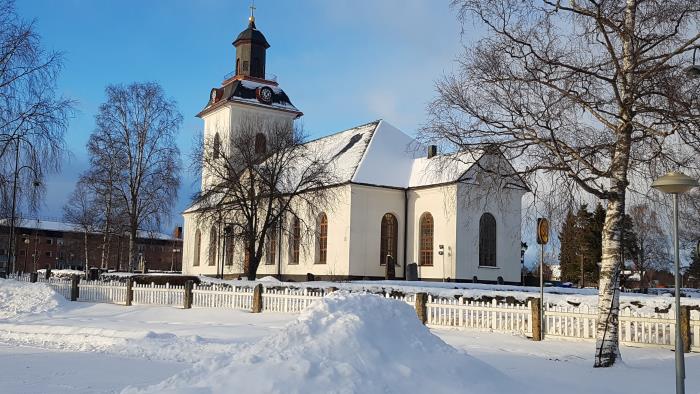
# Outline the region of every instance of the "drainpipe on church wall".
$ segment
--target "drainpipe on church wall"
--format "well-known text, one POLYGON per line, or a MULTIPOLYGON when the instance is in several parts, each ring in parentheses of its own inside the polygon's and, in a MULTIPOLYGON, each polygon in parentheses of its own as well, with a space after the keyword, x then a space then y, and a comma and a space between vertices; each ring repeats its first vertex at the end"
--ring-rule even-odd
POLYGON ((404 192, 404 240, 403 247, 404 245, 403 252, 403 280, 406 280, 407 266, 407 244, 408 222, 408 189, 405 189, 404 192))

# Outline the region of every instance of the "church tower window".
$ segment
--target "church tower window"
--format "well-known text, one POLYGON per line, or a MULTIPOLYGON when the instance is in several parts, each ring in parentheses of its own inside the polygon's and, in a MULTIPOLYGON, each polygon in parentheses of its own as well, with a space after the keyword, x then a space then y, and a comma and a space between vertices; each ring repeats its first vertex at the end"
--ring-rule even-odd
POLYGON ((266 139, 265 135, 261 133, 257 133, 255 137, 255 153, 258 154, 265 154, 267 150, 266 147, 266 139))
POLYGON ((214 137, 213 144, 213 158, 215 159, 219 159, 221 146, 220 137, 219 133, 216 133, 214 137))
POLYGON ((479 224, 479 266, 493 267, 497 267, 496 254, 497 237, 496 226, 496 221, 493 215, 489 213, 484 213, 481 217, 479 224))

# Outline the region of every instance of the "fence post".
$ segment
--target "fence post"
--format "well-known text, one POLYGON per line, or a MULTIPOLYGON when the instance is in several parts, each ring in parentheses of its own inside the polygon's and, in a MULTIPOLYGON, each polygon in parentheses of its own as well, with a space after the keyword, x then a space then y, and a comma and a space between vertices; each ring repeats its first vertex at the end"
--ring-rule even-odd
POLYGON ((184 309, 191 309, 192 305, 193 297, 193 281, 189 280, 185 282, 184 293, 184 309))
POLYGON ((32 283, 36 283, 38 280, 38 273, 34 272, 30 273, 30 282, 32 283))
POLYGON ((51 266, 49 265, 46 266, 45 274, 45 278, 46 280, 50 279, 51 275, 51 266))
POLYGON ((415 296, 415 308, 418 319, 420 320, 422 324, 426 324, 427 320, 427 308, 426 306, 427 302, 427 298, 428 298, 426 293, 418 292, 415 296))
POLYGON ((127 278, 126 295, 125 305, 127 306, 131 306, 133 301, 133 279, 131 278, 127 278))
POLYGON ((72 274, 71 279, 70 302, 71 301, 77 301, 79 297, 79 289, 78 285, 79 281, 79 276, 77 275, 73 275, 72 274))
POLYGON ((680 310, 681 316, 680 314, 681 326, 681 336, 683 343, 683 353, 689 353, 691 348, 690 327, 690 310, 688 306, 681 306, 680 310))
POLYGON ((253 294, 252 307, 251 313, 261 313, 263 308, 263 298, 262 300, 263 287, 260 283, 255 286, 253 294))
POLYGON ((532 341, 542 341, 542 333, 541 329, 542 325, 541 316, 541 307, 542 307, 540 298, 529 298, 531 309, 530 322, 531 320, 532 341))

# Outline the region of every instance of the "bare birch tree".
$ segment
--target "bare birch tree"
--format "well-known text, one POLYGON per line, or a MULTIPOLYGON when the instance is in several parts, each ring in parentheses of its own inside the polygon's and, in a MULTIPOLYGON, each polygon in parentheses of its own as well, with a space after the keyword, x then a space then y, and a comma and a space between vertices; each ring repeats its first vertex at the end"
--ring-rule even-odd
MULTIPOLYGON (((328 167, 329 158, 319 157, 319 152, 313 152, 307 149, 303 132, 291 123, 264 119, 257 117, 247 117, 240 120, 239 126, 230 133, 223 131, 202 139, 194 155, 193 162, 197 163, 193 171, 204 177, 202 190, 194 199, 197 221, 201 223, 217 224, 219 228, 228 227, 234 239, 241 239, 246 256, 242 272, 250 279, 254 280, 269 238, 275 233, 289 235, 293 222, 292 218, 300 220, 304 232, 315 231, 316 225, 308 220, 329 205, 332 192, 326 188, 334 183, 334 178, 328 167)), ((282 239, 277 235, 277 243, 282 239)))
POLYGON ((697 174, 697 153, 700 146, 699 83, 683 72, 691 63, 690 53, 700 41, 700 34, 695 29, 700 21, 700 4, 695 0, 649 1, 635 0, 452 0, 461 21, 485 28, 485 34, 459 56, 459 71, 437 82, 438 97, 429 106, 430 120, 424 131, 426 138, 441 140, 460 149, 478 148, 486 144, 496 144, 516 163, 523 175, 539 172, 552 175, 554 189, 574 187, 607 202, 602 244, 595 367, 611 367, 619 357, 618 334, 619 282, 622 259, 621 227, 628 187, 641 181, 640 190, 649 186, 647 180, 670 168, 677 168, 697 174))
MULTIPOLYGON (((106 88, 107 99, 99 108, 96 118, 96 127, 91 136, 88 148, 92 159, 92 178, 107 181, 98 187, 101 197, 106 198, 105 209, 113 209, 117 204, 114 199, 119 199, 128 219, 129 241, 128 256, 129 268, 134 269, 136 262, 136 241, 139 229, 146 227, 159 227, 163 219, 167 218, 175 202, 180 181, 180 153, 175 142, 175 137, 180 127, 182 119, 175 102, 165 96, 161 87, 155 83, 134 83, 129 85, 111 85, 106 88)), ((111 231, 111 223, 105 232, 111 231)), ((111 211, 108 217, 114 217, 111 211)))
POLYGON ((91 191, 88 185, 83 182, 78 182, 68 201, 64 207, 64 218, 67 222, 72 224, 83 233, 84 269, 87 278, 88 277, 89 263, 89 253, 88 240, 89 234, 95 231, 98 227, 99 220, 98 217, 98 207, 95 201, 95 196, 91 191))

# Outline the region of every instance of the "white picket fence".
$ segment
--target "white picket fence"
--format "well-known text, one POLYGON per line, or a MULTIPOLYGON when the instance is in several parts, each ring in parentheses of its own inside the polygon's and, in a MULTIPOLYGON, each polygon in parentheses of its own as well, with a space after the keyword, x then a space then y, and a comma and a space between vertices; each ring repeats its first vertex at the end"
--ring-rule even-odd
POLYGON ((263 304, 263 310, 272 312, 299 313, 307 307, 313 302, 323 297, 325 293, 321 290, 311 291, 307 289, 294 289, 286 288, 284 289, 268 289, 262 294, 263 304))
POLYGON ((126 303, 126 298, 127 288, 126 283, 115 281, 108 282, 94 281, 81 281, 79 284, 79 296, 78 301, 96 302, 122 304, 126 303))
POLYGON ((253 294, 253 288, 237 286, 216 285, 199 285, 195 284, 193 287, 193 298, 192 307, 222 308, 231 309, 238 309, 249 310, 252 308, 253 294))
POLYGON ((182 306, 184 303, 184 286, 172 286, 168 284, 162 285, 156 285, 152 282, 150 285, 146 284, 133 284, 133 299, 132 303, 138 305, 143 305, 147 304, 152 305, 161 305, 182 306))
POLYGON ((462 298, 434 298, 428 295, 428 301, 426 305, 427 325, 434 327, 447 327, 464 328, 502 332, 520 333, 524 335, 531 334, 531 306, 529 302, 524 305, 505 303, 499 303, 495 299, 490 302, 473 301, 462 298))
MULTIPOLYGON (((532 306, 530 301, 521 305, 494 301, 486 302, 455 298, 434 297, 429 295, 426 305, 427 325, 436 328, 450 328, 484 330, 519 334, 528 336, 532 334, 532 306)), ((673 308, 667 313, 650 313, 644 314, 625 308, 619 312, 619 338, 622 345, 672 348, 675 342, 675 317, 673 308)), ((583 305, 577 307, 571 306, 545 305, 543 325, 546 339, 561 338, 580 340, 594 340, 596 335, 596 308, 583 305)), ((192 307, 198 307, 252 310, 254 288, 217 284, 193 285, 192 296, 192 307)), ((263 311, 290 313, 299 313, 316 300, 324 297, 326 291, 295 288, 269 288, 262 291, 263 311)), ((185 286, 151 285, 133 284, 133 304, 167 305, 177 307, 184 306, 185 286)), ((121 282, 79 281, 79 301, 125 304, 128 286, 121 282)), ((691 351, 700 352, 700 310, 690 310, 691 351)), ((39 277, 38 282, 45 283, 66 298, 70 298, 71 280, 39 277)), ((384 297, 399 300, 415 307, 416 294, 396 295, 384 293, 384 297)), ((14 274, 9 277, 19 281, 29 281, 29 274, 19 275, 14 274)))

